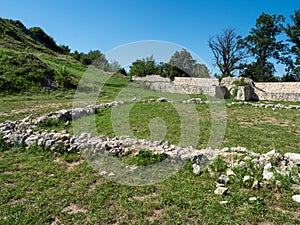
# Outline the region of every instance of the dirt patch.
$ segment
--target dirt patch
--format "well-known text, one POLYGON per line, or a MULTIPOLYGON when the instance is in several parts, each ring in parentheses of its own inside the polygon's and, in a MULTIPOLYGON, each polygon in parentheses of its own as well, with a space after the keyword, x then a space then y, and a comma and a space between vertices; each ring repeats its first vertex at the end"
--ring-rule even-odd
POLYGON ((59 164, 63 164, 63 160, 62 162, 61 159, 57 157, 58 158, 56 158, 53 160, 54 162, 59 164))
POLYGON ((70 103, 55 103, 41 104, 33 106, 27 107, 28 108, 16 109, 12 110, 9 112, 0 112, 0 117, 6 117, 15 115, 23 113, 33 113, 42 109, 51 108, 55 109, 63 107, 70 107, 72 104, 72 102, 68 102, 70 103))
POLYGON ((9 175, 11 175, 15 173, 12 171, 5 171, 3 172, 2 173, 2 174, 9 175))
POLYGON ((63 212, 67 212, 69 214, 84 213, 88 212, 87 211, 87 209, 81 208, 78 206, 74 204, 70 204, 70 205, 62 210, 63 212))
POLYGON ((286 214, 290 213, 291 215, 294 219, 298 219, 300 216, 300 212, 296 211, 290 211, 283 209, 278 206, 274 206, 276 207, 272 207, 273 209, 281 213, 286 214))
POLYGON ((95 190, 98 184, 99 185, 100 185, 100 181, 98 180, 97 179, 94 183, 89 186, 88 193, 89 194, 95 190))
POLYGON ((10 201, 9 204, 11 205, 15 205, 24 201, 25 199, 24 198, 20 198, 20 199, 10 201))
POLYGON ((273 225, 275 223, 267 222, 259 222, 258 225, 273 225))
POLYGON ((82 158, 81 160, 70 163, 63 161, 59 158, 55 158, 53 161, 56 163, 61 164, 65 164, 66 166, 66 172, 68 172, 72 170, 85 161, 82 158))
POLYGON ((55 218, 55 221, 50 224, 53 225, 58 225, 62 224, 60 220, 57 218, 55 218))
POLYGON ((151 216, 147 216, 146 219, 148 221, 153 222, 155 221, 162 222, 162 219, 165 213, 165 210, 161 209, 155 209, 152 211, 152 215, 151 216))
POLYGON ((68 172, 72 170, 79 165, 85 161, 83 159, 72 163, 66 163, 67 167, 66 171, 68 172))
POLYGON ((158 195, 155 193, 152 193, 148 194, 140 196, 133 196, 127 199, 131 200, 135 200, 142 201, 146 199, 153 198, 151 197, 155 197, 158 195))

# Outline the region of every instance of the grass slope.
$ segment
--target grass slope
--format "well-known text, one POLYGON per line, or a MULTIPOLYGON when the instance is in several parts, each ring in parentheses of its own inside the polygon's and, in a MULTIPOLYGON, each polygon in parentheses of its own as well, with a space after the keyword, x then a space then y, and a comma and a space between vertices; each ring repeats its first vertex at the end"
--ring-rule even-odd
POLYGON ((65 89, 69 89, 75 87, 78 81, 86 67, 77 62, 69 56, 61 54, 51 50, 48 45, 27 29, 20 21, 16 21, 0 18, 0 95, 5 95, 19 93, 36 93, 41 92, 46 89, 50 90, 65 89), (70 85, 65 85, 68 81, 70 85))

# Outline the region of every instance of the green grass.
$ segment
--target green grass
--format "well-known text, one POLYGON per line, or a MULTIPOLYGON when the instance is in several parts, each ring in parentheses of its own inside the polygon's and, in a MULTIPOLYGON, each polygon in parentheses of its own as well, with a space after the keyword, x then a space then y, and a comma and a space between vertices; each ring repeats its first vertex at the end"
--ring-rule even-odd
POLYGON ((264 152, 275 149, 281 152, 299 152, 300 144, 297 140, 300 135, 299 131, 300 119, 298 110, 276 110, 261 108, 256 108, 248 106, 239 107, 235 106, 227 110, 227 129, 223 146, 237 146, 237 145, 246 147, 251 150, 259 152, 264 152))
MULTIPOLYGON (((273 111, 272 109, 258 108, 247 106, 233 106, 227 109, 227 116, 226 132, 221 147, 233 147, 242 146, 252 151, 263 153, 275 149, 282 153, 289 152, 299 152, 300 146, 299 140, 300 136, 299 128, 300 124, 299 110, 288 110, 282 109, 273 111)), ((180 119, 178 113, 170 103, 136 103, 132 108, 130 112, 130 118, 129 120, 131 131, 136 137, 143 139, 151 139, 151 132, 149 125, 151 119, 160 118, 165 122, 167 131, 166 136, 162 139, 174 144, 178 144, 181 132, 180 125, 180 119)), ((211 130, 211 119, 209 106, 204 104, 194 106, 198 109, 199 116, 200 136, 199 134, 198 148, 204 148, 207 146, 211 130)), ((95 117, 97 130, 94 134, 104 134, 112 137, 115 136, 112 120, 112 109, 101 109, 95 117)), ((92 123, 94 118, 90 117, 82 117, 76 123, 78 127, 84 127, 80 132, 85 132, 94 128, 92 123)), ((124 106, 119 106, 121 112, 124 106)), ((114 127, 119 130, 118 126, 114 127)))
POLYGON ((71 108, 73 101, 73 91, 68 91, 66 92, 52 92, 41 94, 29 95, 31 94, 25 95, 15 95, 0 97, 0 123, 8 119, 14 120, 23 118, 32 113, 44 113, 64 108, 71 108))
POLYGON ((143 166, 147 166, 156 163, 160 162, 167 158, 167 155, 165 154, 151 154, 153 153, 148 150, 144 149, 140 149, 142 150, 139 150, 137 155, 133 155, 129 153, 122 157, 122 161, 126 162, 128 165, 143 166))
MULTIPOLYGON (((133 187, 120 185, 102 177, 91 168, 85 161, 81 161, 79 156, 73 156, 73 159, 64 158, 61 154, 33 147, 32 149, 27 150, 20 148, 14 148, 0 152, 0 183, 1 187, 0 210, 0 224, 50 224, 54 222, 66 224, 185 224, 241 224, 265 222, 277 224, 296 224, 300 222, 299 211, 299 205, 291 201, 292 190, 284 190, 278 193, 272 186, 254 190, 233 183, 229 184, 229 193, 225 196, 218 196, 213 194, 216 179, 206 172, 200 176, 194 175, 188 165, 175 175, 160 184, 140 187, 133 187), (255 196, 260 197, 261 201, 250 203, 247 198, 255 196), (228 201, 227 205, 223 206, 218 203, 222 201, 228 201), (77 213, 71 213, 77 209, 77 213)), ((222 172, 222 166, 217 170, 222 172)))

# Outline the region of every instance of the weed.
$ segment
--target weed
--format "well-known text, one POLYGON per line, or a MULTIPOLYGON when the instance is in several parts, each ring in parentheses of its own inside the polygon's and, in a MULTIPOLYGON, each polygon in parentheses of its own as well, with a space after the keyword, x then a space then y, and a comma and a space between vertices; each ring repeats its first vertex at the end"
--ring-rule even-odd
POLYGON ((209 166, 213 172, 214 172, 220 175, 223 172, 227 169, 227 164, 221 156, 217 156, 214 160, 209 166))
POLYGON ((0 151, 4 151, 9 149, 9 147, 7 143, 4 139, 3 136, 0 135, 0 151))
POLYGON ((131 154, 126 157, 125 160, 129 165, 144 166, 145 166, 157 163, 162 161, 167 158, 167 155, 165 154, 153 154, 151 151, 142 149, 141 151, 140 149, 137 155, 133 155, 131 154))

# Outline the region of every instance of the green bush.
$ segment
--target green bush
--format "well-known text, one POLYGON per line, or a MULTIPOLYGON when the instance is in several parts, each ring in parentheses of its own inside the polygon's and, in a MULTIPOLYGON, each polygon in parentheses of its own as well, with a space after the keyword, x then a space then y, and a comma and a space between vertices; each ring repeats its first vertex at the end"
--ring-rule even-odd
POLYGON ((138 154, 138 155, 135 156, 129 155, 126 161, 129 165, 144 166, 145 166, 157 163, 162 161, 167 158, 167 155, 165 154, 153 154, 151 151, 147 150, 140 150, 138 154))
POLYGON ((66 126, 64 122, 60 120, 56 119, 46 118, 44 121, 39 124, 39 127, 42 128, 46 128, 50 130, 55 129, 59 128, 57 127, 62 127, 66 126))
POLYGON ((245 86, 248 84, 246 83, 244 78, 242 78, 237 80, 236 80, 233 82, 235 86, 232 93, 231 98, 232 99, 233 99, 237 96, 238 90, 239 87, 241 86, 245 86))
POLYGON ((226 170, 227 169, 227 165, 226 163, 221 156, 217 156, 211 164, 209 165, 212 171, 217 173, 220 174, 226 170))
POLYGON ((55 76, 55 80, 58 85, 63 89, 71 89, 76 87, 76 82, 73 75, 70 72, 66 67, 65 65, 63 66, 62 66, 56 74, 55 76))
POLYGON ((0 138, 0 151, 4 151, 8 149, 9 147, 7 143, 1 135, 0 138))

